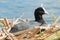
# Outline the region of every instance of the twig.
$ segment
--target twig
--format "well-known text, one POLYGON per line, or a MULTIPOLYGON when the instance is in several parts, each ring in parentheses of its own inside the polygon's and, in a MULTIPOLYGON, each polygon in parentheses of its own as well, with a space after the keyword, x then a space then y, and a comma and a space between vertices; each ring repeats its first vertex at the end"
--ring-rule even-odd
POLYGON ((7 38, 8 36, 10 40, 19 40, 13 35, 9 35, 11 34, 7 32, 7 30, 2 29, 2 30, 7 36, 7 38))
POLYGON ((10 26, 8 21, 7 18, 4 18, 4 23, 6 27, 6 29, 9 29, 10 26))

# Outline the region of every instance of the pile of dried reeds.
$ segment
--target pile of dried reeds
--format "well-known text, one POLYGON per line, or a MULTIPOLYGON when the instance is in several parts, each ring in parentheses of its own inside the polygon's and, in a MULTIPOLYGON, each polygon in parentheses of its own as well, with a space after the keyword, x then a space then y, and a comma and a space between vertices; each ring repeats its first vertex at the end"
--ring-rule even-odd
MULTIPOLYGON (((44 33, 45 32, 39 39, 40 40, 44 40, 44 39, 52 34, 57 31, 60 30, 60 24, 56 23, 58 22, 59 19, 60 21, 60 17, 58 18, 57 19, 51 26, 51 27, 48 28, 44 27, 40 27, 38 26, 34 28, 21 31, 13 33, 11 33, 9 32, 11 28, 12 24, 11 26, 6 18, 4 18, 4 23, 6 27, 6 29, 2 29, 0 33, 0 40, 39 40, 36 38, 40 35, 36 34, 42 29, 45 29, 44 33)), ((22 21, 23 21, 23 20, 22 19, 22 21)), ((13 22, 12 23, 13 25, 13 22)))

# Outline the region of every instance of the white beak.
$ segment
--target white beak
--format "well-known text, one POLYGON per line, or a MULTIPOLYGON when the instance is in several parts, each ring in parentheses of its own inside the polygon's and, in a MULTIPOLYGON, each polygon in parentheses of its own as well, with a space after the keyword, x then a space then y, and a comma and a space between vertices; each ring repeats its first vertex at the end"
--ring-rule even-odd
POLYGON ((48 15, 48 13, 44 7, 43 8, 43 4, 41 4, 41 6, 44 10, 46 15, 47 13, 48 15))
POLYGON ((45 14, 49 14, 48 13, 45 9, 45 14))
POLYGON ((45 12, 45 14, 49 14, 48 13, 44 7, 43 8, 45 12))

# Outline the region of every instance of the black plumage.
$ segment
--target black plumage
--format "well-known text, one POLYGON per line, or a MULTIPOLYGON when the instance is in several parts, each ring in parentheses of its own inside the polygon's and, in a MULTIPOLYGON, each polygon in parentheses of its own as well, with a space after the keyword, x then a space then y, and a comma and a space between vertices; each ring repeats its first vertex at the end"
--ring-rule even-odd
POLYGON ((35 17, 35 21, 39 22, 40 24, 41 22, 41 25, 46 23, 43 18, 43 16, 42 18, 43 14, 46 14, 43 8, 42 7, 38 7, 40 8, 35 9, 34 15, 35 17))

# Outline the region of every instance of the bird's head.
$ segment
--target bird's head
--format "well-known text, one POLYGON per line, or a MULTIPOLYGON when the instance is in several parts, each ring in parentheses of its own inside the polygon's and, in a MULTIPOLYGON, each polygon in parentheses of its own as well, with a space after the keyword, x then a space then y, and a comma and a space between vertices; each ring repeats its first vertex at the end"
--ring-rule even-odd
POLYGON ((46 9, 42 7, 38 7, 37 10, 36 8, 34 14, 38 16, 39 15, 47 14, 49 13, 45 10, 46 9))
POLYGON ((35 17, 35 21, 39 21, 43 20, 43 19, 42 15, 47 14, 49 13, 44 9, 46 8, 41 7, 37 7, 39 8, 35 9, 34 15, 35 17))

